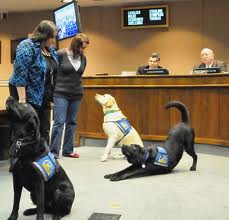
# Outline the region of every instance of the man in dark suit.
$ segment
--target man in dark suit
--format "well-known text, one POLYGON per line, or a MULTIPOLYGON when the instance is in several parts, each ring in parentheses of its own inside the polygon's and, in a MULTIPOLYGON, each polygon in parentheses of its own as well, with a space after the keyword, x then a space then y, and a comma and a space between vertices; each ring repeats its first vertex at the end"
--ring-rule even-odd
POLYGON ((149 59, 148 61, 148 65, 146 66, 142 66, 138 67, 137 74, 144 74, 144 69, 150 69, 161 68, 163 67, 159 66, 160 60, 160 55, 157 53, 152 53, 152 54, 149 59))
POLYGON ((214 59, 214 54, 212 50, 208 48, 204 48, 201 52, 201 57, 202 63, 198 65, 195 66, 193 70, 195 72, 196 69, 199 68, 203 68, 218 67, 220 70, 220 72, 227 72, 227 66, 225 62, 214 59))

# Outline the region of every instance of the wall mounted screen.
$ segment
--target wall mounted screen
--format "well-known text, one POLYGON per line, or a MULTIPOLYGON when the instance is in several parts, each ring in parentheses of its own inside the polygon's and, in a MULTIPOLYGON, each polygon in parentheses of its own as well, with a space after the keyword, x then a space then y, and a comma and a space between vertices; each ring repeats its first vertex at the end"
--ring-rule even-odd
POLYGON ((62 40, 74 36, 80 32, 80 17, 79 12, 78 5, 76 1, 73 1, 73 2, 66 4, 61 7, 58 8, 53 11, 54 19, 55 23, 58 28, 58 33, 57 40, 62 40))
POLYGON ((145 28, 164 27, 168 27, 169 25, 169 16, 168 5, 157 5, 159 6, 154 6, 134 7, 122 8, 122 29, 145 28))

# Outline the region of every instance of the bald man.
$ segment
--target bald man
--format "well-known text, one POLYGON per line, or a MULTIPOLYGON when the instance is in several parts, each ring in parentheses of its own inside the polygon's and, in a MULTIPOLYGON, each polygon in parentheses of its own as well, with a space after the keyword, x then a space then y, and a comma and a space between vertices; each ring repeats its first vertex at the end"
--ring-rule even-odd
POLYGON ((205 49, 202 49, 201 53, 201 57, 202 63, 198 65, 195 66, 193 70, 195 73, 195 69, 199 68, 203 68, 218 67, 220 70, 220 72, 227 72, 227 65, 222 61, 221 61, 214 59, 214 54, 212 50, 208 48, 203 48, 205 49))

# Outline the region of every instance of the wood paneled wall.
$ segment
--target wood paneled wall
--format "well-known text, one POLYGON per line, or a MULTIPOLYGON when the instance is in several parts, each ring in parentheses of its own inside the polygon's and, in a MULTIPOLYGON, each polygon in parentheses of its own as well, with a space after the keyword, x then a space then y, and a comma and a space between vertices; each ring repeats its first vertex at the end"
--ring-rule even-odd
POLYGON ((0 80, 0 98, 1 96, 0 101, 0 110, 5 110, 5 104, 6 100, 9 96, 9 94, 8 81, 6 81, 0 80))
MULTIPOLYGON (((134 30, 125 30, 121 29, 121 7, 81 7, 81 13, 82 31, 86 33, 90 40, 90 44, 86 51, 87 61, 87 66, 85 74, 90 75, 96 73, 101 73, 108 72, 114 74, 119 74, 123 71, 136 71, 138 66, 147 64, 149 55, 153 52, 159 52, 161 56, 161 66, 169 69, 171 74, 188 74, 194 68, 192 67, 200 62, 200 52, 203 47, 208 47, 213 49, 216 58, 224 61, 229 64, 229 40, 228 17, 229 0, 192 0, 188 1, 168 1, 170 16, 170 28, 154 28, 134 30)), ((12 73, 13 67, 10 61, 10 40, 25 37, 32 32, 38 23, 44 19, 53 20, 52 10, 46 11, 15 13, 10 13, 8 19, 0 22, 0 39, 2 42, 2 61, 0 65, 0 80, 8 80, 12 73), (20 20, 20 25, 17 24, 20 20)), ((69 40, 60 41, 60 48, 65 47, 69 47, 69 40)))

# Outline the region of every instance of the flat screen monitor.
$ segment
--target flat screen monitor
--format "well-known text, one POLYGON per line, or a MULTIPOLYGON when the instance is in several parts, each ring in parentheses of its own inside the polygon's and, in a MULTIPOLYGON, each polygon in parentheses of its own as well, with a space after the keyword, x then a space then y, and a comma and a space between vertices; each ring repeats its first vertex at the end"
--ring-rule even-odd
POLYGON ((157 5, 153 6, 134 7, 122 8, 122 28, 125 29, 142 28, 163 27, 168 27, 169 25, 169 18, 168 5, 157 5))
POLYGON ((210 67, 208 68, 197 68, 194 70, 192 71, 195 73, 201 74, 202 73, 206 73, 211 74, 216 73, 220 73, 221 71, 219 67, 210 67))
POLYGON ((156 68, 152 69, 144 69, 143 72, 145 74, 150 75, 148 74, 153 75, 168 75, 169 73, 170 72, 166 69, 162 68, 156 68))
POLYGON ((62 6, 58 8, 53 11, 54 21, 58 29, 58 31, 57 40, 61 40, 72 37, 79 33, 80 33, 80 18, 78 5, 76 1, 75 0, 62 6))

